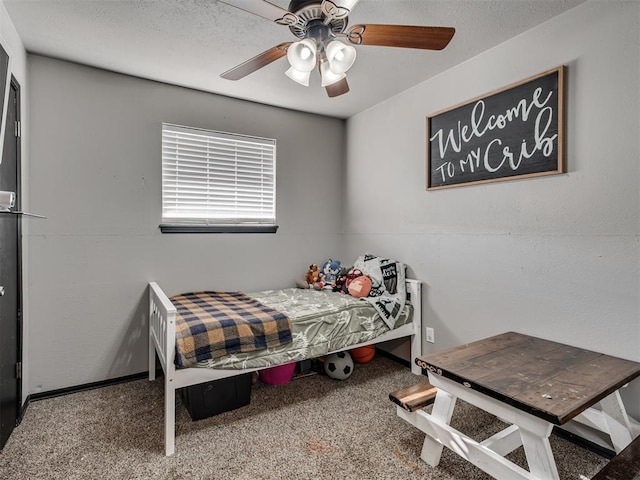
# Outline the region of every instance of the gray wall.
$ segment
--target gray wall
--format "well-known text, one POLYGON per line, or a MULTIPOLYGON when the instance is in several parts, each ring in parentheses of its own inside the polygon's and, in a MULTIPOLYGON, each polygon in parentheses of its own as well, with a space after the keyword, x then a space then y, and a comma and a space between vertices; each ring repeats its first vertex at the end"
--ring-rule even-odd
MULTIPOLYGON (((517 331, 640 361, 639 209, 640 47, 638 2, 609 2, 590 1, 489 51, 348 120, 345 233, 349 256, 365 250, 402 259, 410 266, 414 276, 426 282, 423 312, 426 325, 434 328, 436 343, 423 345, 429 352, 510 330, 517 331), (568 174, 434 191, 425 191, 425 116, 563 64, 568 66, 567 103, 567 131, 568 174)), ((636 417, 640 416, 640 380, 623 393, 636 417)))
POLYGON ((27 238, 30 254, 27 282, 29 302, 27 361, 30 373, 29 394, 146 371, 147 340, 145 302, 146 283, 154 279, 170 294, 197 289, 246 290, 293 286, 294 279, 303 277, 309 264, 334 256, 339 247, 345 121, 285 110, 148 81, 42 57, 29 56, 31 150, 28 174, 30 209, 47 216, 47 220, 33 221, 27 238), (161 234, 158 228, 161 218, 161 122, 277 138, 277 234, 161 234))

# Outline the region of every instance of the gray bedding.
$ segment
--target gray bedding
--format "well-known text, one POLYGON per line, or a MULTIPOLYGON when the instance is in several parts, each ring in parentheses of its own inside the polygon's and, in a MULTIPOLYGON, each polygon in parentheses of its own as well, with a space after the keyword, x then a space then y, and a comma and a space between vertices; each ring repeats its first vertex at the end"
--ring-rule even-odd
MULTIPOLYGON (((276 309, 288 316, 291 320, 293 341, 287 345, 251 352, 228 355, 198 363, 199 367, 230 369, 260 368, 322 356, 332 351, 344 349, 356 344, 372 340, 390 330, 372 305, 365 300, 327 290, 299 289, 291 288, 282 290, 271 290, 247 294, 264 305, 276 309)), ((412 306, 407 302, 395 324, 395 329, 411 321, 412 306)))

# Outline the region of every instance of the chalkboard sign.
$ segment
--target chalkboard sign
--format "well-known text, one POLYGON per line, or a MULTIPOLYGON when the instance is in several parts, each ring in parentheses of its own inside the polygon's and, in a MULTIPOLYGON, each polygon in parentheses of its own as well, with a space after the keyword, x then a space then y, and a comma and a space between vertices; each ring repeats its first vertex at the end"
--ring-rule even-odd
POLYGON ((489 182, 564 173, 563 148, 564 103, 563 96, 565 67, 559 67, 433 115, 427 118, 427 190, 489 182))

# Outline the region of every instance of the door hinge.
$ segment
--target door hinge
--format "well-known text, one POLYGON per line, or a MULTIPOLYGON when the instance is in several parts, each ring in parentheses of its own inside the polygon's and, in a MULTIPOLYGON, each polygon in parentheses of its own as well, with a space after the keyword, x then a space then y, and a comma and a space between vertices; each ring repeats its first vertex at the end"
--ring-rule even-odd
POLYGON ((16 365, 16 377, 17 379, 21 379, 22 377, 22 362, 18 362, 16 365))
POLYGON ((21 123, 20 121, 16 121, 15 124, 15 135, 17 138, 21 138, 21 123))

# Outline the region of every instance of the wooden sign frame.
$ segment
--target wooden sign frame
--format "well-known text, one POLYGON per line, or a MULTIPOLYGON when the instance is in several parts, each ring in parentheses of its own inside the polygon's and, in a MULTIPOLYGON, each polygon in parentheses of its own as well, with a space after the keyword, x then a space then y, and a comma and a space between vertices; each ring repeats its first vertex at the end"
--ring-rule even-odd
POLYGON ((426 120, 426 190, 432 190, 565 173, 564 151, 565 145, 565 66, 560 66, 430 115, 426 120))

